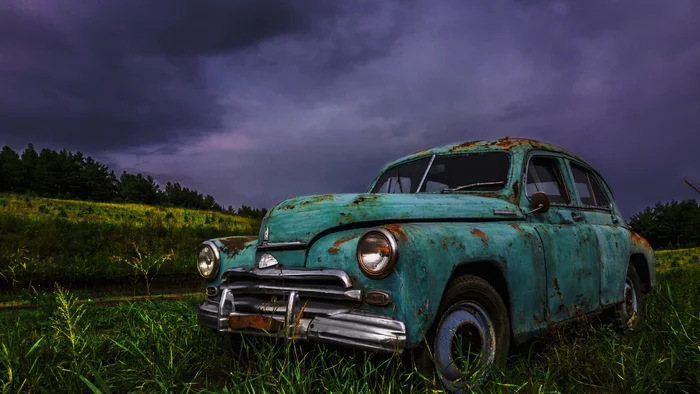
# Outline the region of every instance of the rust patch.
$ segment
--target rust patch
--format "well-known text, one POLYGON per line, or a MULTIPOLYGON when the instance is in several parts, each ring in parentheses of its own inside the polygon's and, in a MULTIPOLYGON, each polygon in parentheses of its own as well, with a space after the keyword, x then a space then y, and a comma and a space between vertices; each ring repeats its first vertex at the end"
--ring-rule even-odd
POLYGON ((280 209, 287 210, 291 210, 295 208, 296 207, 292 204, 285 206, 280 209))
POLYGON ((455 152, 465 150, 472 148, 476 145, 483 141, 479 140, 475 140, 477 141, 471 141, 465 142, 455 145, 449 149, 449 152, 455 152))
POLYGON ((520 225, 513 223, 515 224, 510 224, 510 226, 522 233, 523 233, 526 231, 519 226, 520 225))
POLYGON ((389 225, 384 225, 384 229, 385 228, 391 232, 396 236, 402 241, 405 242, 407 241, 407 237, 403 230, 401 225, 399 224, 387 224, 389 225))
POLYGON ((446 252, 448 250, 448 246, 446 242, 447 241, 443 241, 443 248, 446 252))
POLYGON ((558 278, 554 278, 554 281, 553 281, 555 292, 550 298, 557 296, 561 299, 559 300, 563 300, 563 294, 560 290, 559 281, 558 283, 558 278))
POLYGON ((470 233, 482 239, 482 241, 485 247, 488 247, 488 236, 482 231, 476 228, 474 228, 470 233))
POLYGON ((517 199, 517 198, 519 195, 519 181, 516 180, 513 184, 512 189, 513 195, 513 199, 517 199))
POLYGON ((541 324, 541 322, 537 317, 536 315, 533 315, 533 323, 536 327, 537 326, 541 324))
POLYGON ((651 249, 651 247, 647 240, 636 232, 631 232, 631 237, 632 241, 643 246, 648 249, 651 249))
POLYGON ((344 243, 345 243, 355 238, 356 237, 355 235, 352 235, 345 237, 338 240, 334 242, 333 246, 337 248, 338 247, 344 243))
POLYGON ((309 198, 299 204, 299 207, 304 207, 312 203, 317 203, 325 201, 330 201, 334 200, 334 195, 330 194, 324 194, 326 195, 321 195, 309 197, 309 198))
POLYGON ((426 154, 432 151, 434 149, 432 148, 427 148, 413 153, 408 156, 421 156, 426 154))
POLYGON ((355 198, 351 203, 353 205, 359 205, 369 201, 369 202, 374 201, 378 198, 378 196, 374 194, 369 194, 365 195, 361 195, 355 198))
POLYGON ((324 201, 333 201, 334 199, 334 195, 330 194, 326 194, 324 195, 320 195, 311 197, 309 200, 312 202, 316 202, 316 203, 324 201))
POLYGON ((245 248, 245 244, 258 238, 255 236, 250 237, 234 237, 218 238, 219 242, 221 242, 222 246, 222 251, 230 257, 236 256, 239 252, 245 248))
POLYGON ((320 263, 321 261, 321 257, 318 257, 317 261, 320 263))
POLYGON ((330 254, 337 255, 337 254, 339 250, 339 249, 335 247, 330 247, 328 251, 330 254))
POLYGON ((228 318, 229 327, 233 329, 243 329, 250 328, 260 330, 265 330, 271 332, 279 330, 283 324, 272 319, 258 315, 240 316, 233 315, 228 318))

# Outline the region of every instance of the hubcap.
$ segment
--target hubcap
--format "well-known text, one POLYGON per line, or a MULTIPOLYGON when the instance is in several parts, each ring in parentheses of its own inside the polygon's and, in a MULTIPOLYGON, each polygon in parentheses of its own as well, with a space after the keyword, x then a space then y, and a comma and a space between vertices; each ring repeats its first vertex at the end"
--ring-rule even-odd
POLYGON ((475 377, 478 383, 485 375, 485 368, 494 362, 496 348, 495 331, 492 321, 483 307, 473 301, 466 301, 454 305, 446 312, 440 323, 436 334, 435 345, 435 358, 439 375, 445 384, 449 385, 457 379, 475 377))
POLYGON ((627 277, 625 284, 625 298, 624 298, 626 318, 627 318, 626 323, 629 326, 635 326, 638 320, 639 304, 633 282, 627 277))

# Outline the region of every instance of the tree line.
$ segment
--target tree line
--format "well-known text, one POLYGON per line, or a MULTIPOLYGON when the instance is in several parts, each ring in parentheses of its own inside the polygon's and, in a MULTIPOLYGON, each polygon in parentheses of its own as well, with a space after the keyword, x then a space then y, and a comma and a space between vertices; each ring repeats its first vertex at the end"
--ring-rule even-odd
POLYGON ((8 146, 4 146, 0 152, 0 192, 22 193, 51 198, 83 200, 101 202, 133 203, 194 209, 220 211, 225 213, 261 219, 268 211, 264 208, 254 208, 244 205, 237 210, 230 206, 224 208, 210 195, 203 195, 195 190, 182 186, 178 183, 167 182, 163 189, 150 175, 132 174, 125 171, 118 177, 107 166, 80 152, 74 153, 63 150, 59 152, 49 149, 43 149, 38 153, 31 143, 20 155, 8 146))
POLYGON ((652 207, 648 207, 641 212, 631 216, 629 223, 632 229, 646 238, 654 249, 672 249, 696 247, 700 247, 700 206, 695 198, 682 201, 658 202, 652 207))

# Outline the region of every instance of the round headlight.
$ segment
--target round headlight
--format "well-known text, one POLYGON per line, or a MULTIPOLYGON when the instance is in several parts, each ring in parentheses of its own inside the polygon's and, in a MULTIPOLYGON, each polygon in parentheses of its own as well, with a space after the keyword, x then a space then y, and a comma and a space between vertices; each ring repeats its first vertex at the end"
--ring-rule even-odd
POLYGON ((214 277, 218 273, 219 265, 219 258, 218 249, 212 242, 205 242, 201 247, 198 254, 197 268, 201 276, 207 279, 214 277))
POLYGON ((389 231, 383 228, 377 228, 370 230, 363 235, 358 244, 357 251, 357 256, 360 267, 365 274, 370 277, 376 279, 380 279, 389 275, 393 270, 397 257, 397 244, 395 239, 389 231))

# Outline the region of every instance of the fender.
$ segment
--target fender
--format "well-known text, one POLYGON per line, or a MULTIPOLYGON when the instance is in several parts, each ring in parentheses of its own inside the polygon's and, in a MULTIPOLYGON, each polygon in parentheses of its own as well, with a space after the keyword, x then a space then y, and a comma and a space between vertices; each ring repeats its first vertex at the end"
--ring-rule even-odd
POLYGON ((389 291, 392 296, 391 305, 380 307, 363 304, 360 308, 369 312, 380 313, 405 322, 407 329, 407 347, 417 346, 436 319, 442 297, 454 272, 467 264, 493 264, 503 273, 511 298, 504 300, 509 309, 513 334, 518 341, 527 340, 544 324, 542 299, 546 296, 544 258, 541 244, 533 228, 527 223, 482 222, 472 223, 442 223, 391 224, 383 226, 393 233, 399 246, 396 272, 386 278, 378 280, 367 278, 360 270, 356 256, 357 243, 367 228, 342 231, 327 235, 316 242, 310 248, 306 265, 310 268, 338 268, 346 271, 363 290, 380 289, 389 291))

